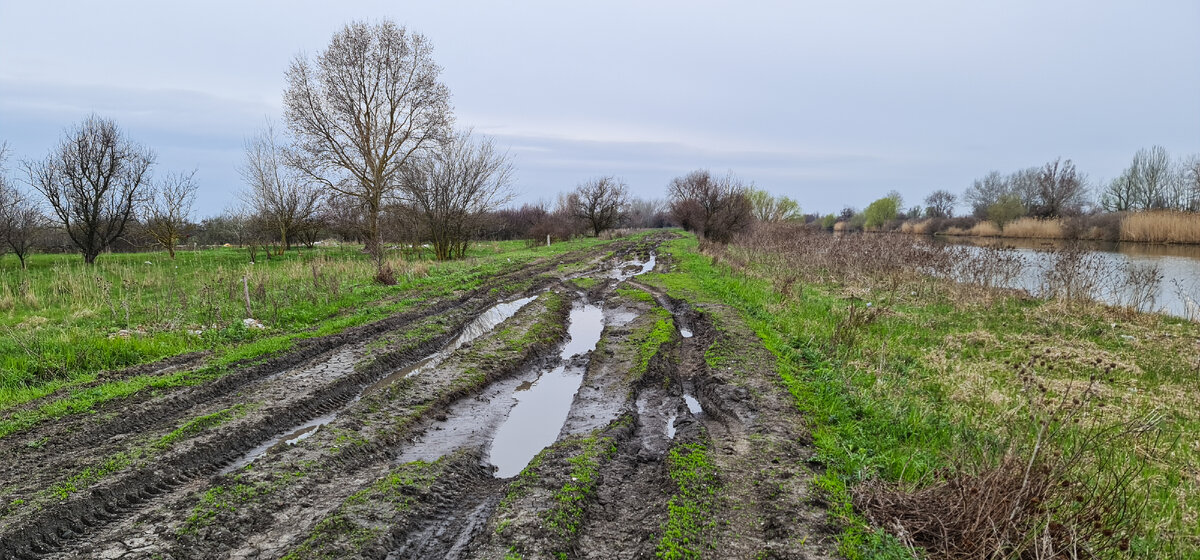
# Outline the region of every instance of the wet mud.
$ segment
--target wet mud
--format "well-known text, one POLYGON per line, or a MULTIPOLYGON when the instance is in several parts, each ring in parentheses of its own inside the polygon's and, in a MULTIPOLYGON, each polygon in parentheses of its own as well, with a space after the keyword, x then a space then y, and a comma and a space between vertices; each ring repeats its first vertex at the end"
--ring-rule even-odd
MULTIPOLYGON (((672 235, 663 233, 557 257, 493 279, 483 286, 344 333, 309 341, 261 363, 242 364, 189 387, 141 394, 0 440, 0 558, 463 558, 655 558, 672 514, 669 504, 681 490, 667 468, 673 449, 707 448, 718 472, 714 506, 694 544, 697 558, 832 558, 832 526, 809 494, 807 433, 773 370, 773 359, 731 309, 674 299, 656 286, 653 273, 670 266, 659 245, 672 235), (733 358, 711 367, 704 357, 710 348, 732 349, 733 358)), ((202 356, 158 365, 162 368, 202 368, 202 356)))

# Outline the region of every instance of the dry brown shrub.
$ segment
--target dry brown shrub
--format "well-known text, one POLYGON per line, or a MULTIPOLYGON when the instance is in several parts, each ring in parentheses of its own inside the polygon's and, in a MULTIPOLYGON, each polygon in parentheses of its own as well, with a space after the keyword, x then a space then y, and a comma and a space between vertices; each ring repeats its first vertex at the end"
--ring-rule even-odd
POLYGON ((1101 419, 1095 379, 1081 386, 1072 384, 1057 394, 1043 384, 1033 370, 1045 363, 1046 356, 1035 355, 1014 368, 1026 404, 1025 419, 1011 422, 1007 450, 993 461, 971 456, 958 459, 956 468, 935 474, 936 482, 917 489, 876 481, 867 482, 856 489, 854 505, 876 526, 889 531, 909 547, 922 549, 928 558, 948 560, 1126 558, 1132 538, 1141 530, 1143 502, 1130 490, 1142 471, 1145 460, 1125 452, 1156 434, 1153 425, 1143 420, 1115 424, 1101 419))

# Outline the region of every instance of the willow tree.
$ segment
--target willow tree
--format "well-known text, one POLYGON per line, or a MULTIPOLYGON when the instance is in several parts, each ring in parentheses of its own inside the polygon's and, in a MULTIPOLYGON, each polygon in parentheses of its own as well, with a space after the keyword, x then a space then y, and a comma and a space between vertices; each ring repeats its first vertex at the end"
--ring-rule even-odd
POLYGON ((452 123, 448 88, 438 80, 441 69, 434 61, 429 40, 388 20, 375 24, 353 22, 335 34, 327 48, 310 61, 306 56, 297 55, 286 74, 287 86, 284 95, 286 122, 294 137, 296 150, 292 165, 332 191, 358 199, 366 213, 365 243, 381 271, 383 266, 383 247, 379 218, 386 198, 399 182, 401 173, 410 162, 437 147, 446 137, 452 123))

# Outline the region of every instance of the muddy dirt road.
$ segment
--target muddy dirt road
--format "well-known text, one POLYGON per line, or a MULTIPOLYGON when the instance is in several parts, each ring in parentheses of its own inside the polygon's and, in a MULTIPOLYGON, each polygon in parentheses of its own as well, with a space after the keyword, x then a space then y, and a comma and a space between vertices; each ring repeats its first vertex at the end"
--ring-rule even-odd
MULTIPOLYGON (((0 439, 0 558, 389 558, 833 558, 835 529, 810 494, 811 470, 803 423, 773 370, 773 359, 732 310, 721 305, 671 299, 649 273, 671 270, 662 244, 667 233, 564 255, 491 280, 483 286, 341 334, 308 341, 286 354, 231 370, 201 385, 143 393, 0 439)), ((201 367, 203 358, 174 361, 162 367, 201 367)))

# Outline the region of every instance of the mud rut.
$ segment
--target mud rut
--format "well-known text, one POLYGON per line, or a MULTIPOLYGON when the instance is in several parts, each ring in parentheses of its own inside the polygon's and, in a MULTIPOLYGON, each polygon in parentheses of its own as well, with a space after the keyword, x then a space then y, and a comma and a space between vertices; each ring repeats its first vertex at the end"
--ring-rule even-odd
MULTIPOLYGON (((654 259, 661 234, 638 243, 616 242, 596 250, 570 254, 492 279, 483 286, 341 334, 304 342, 296 349, 260 364, 238 367, 214 380, 161 393, 147 392, 0 440, 0 558, 597 558, 653 558, 676 486, 667 473, 666 456, 673 445, 703 442, 719 470, 720 498, 695 550, 710 558, 833 558, 835 528, 809 494, 810 471, 803 423, 773 371, 773 359, 728 307, 677 301, 636 276, 671 265, 654 259), (495 477, 492 443, 507 422, 553 374, 568 387, 566 418, 547 417, 545 424, 562 426, 537 456, 520 458, 515 478, 495 477), (667 310, 676 330, 639 371, 639 343, 655 322, 655 305, 667 310), (585 335, 569 319, 583 320, 586 306, 603 310, 603 329, 592 346, 566 356, 571 341, 585 335), (704 356, 715 344, 736 346, 739 358, 712 369, 704 356), (621 295, 629 287, 651 293, 653 302, 621 295), (496 317, 496 302, 520 302, 496 317)), ((195 356, 162 368, 196 368, 195 356)))

